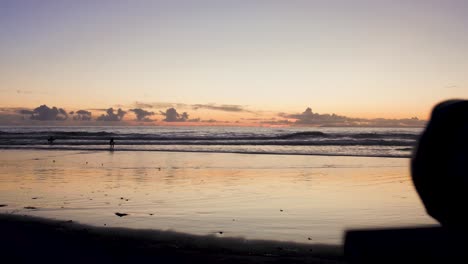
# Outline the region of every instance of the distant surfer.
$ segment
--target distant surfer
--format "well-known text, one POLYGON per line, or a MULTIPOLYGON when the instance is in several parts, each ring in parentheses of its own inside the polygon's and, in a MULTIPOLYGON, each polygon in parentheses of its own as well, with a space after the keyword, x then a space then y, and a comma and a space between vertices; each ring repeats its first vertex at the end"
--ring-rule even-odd
POLYGON ((115 142, 114 143, 114 138, 111 138, 109 143, 110 145, 110 149, 113 150, 114 150, 115 142))
POLYGON ((54 143, 55 139, 53 136, 50 136, 47 140, 49 144, 53 145, 52 144, 54 143))

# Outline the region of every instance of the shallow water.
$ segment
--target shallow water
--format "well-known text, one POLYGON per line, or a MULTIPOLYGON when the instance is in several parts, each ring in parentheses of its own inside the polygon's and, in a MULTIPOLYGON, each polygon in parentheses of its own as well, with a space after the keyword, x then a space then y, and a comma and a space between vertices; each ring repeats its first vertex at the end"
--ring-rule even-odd
POLYGON ((315 243, 340 244, 345 229, 435 224, 433 220, 427 216, 411 182, 408 166, 409 160, 400 158, 341 157, 204 153, 150 152, 118 152, 19 150, 0 150, 0 203, 9 205, 0 208, 0 212, 6 212, 77 221, 98 226, 167 229, 195 234, 211 234, 222 236, 315 243), (115 216, 116 212, 130 214, 122 217, 115 216), (25 209, 28 205, 38 209, 25 209))

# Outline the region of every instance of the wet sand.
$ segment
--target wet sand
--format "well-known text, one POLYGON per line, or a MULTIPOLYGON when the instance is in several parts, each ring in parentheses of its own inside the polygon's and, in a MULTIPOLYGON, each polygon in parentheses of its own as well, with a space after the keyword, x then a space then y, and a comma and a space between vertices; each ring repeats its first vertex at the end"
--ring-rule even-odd
POLYGON ((317 245, 260 240, 248 240, 237 238, 221 238, 214 236, 199 236, 167 231, 148 230, 108 227, 97 227, 80 224, 70 220, 64 221, 45 219, 29 216, 0 214, 0 257, 3 263, 343 263, 342 248, 338 246, 317 245))
POLYGON ((0 150, 0 200, 0 213, 35 216, 52 219, 69 220, 100 227, 117 227, 141 229, 169 230, 196 235, 213 235, 219 237, 239 237, 251 240, 266 240, 289 241, 308 244, 329 244, 340 245, 345 231, 358 228, 383 228, 435 223, 426 214, 412 184, 408 170, 408 159, 307 156, 256 155, 200 153, 56 151, 0 150), (114 213, 126 213, 125 217, 118 217, 114 213))

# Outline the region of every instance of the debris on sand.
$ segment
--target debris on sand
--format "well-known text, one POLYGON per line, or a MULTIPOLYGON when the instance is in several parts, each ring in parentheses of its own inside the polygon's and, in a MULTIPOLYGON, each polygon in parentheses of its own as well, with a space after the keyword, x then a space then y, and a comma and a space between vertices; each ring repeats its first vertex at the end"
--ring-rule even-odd
POLYGON ((224 233, 221 231, 217 232, 222 235, 224 233))
POLYGON ((114 214, 120 217, 126 216, 129 214, 123 213, 117 213, 119 212, 116 213, 114 214))
POLYGON ((283 209, 280 209, 280 212, 283 212, 283 209))
POLYGON ((32 199, 38 199, 38 197, 32 197, 32 199))
POLYGON ((25 209, 37 209, 37 207, 30 206, 26 206, 26 207, 23 208, 25 209))
POLYGON ((5 207, 9 205, 6 204, 0 204, 0 207, 5 207))

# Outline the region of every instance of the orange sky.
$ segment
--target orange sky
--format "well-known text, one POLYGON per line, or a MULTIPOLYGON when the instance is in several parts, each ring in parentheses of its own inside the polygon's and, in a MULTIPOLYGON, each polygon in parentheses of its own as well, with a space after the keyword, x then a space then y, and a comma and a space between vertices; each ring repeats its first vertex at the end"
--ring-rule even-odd
MULTIPOLYGON (((433 105, 442 100, 468 97, 468 17, 468 4, 462 1, 373 1, 369 0, 347 1, 246 1, 224 2, 204 0, 195 4, 185 1, 145 1, 136 3, 125 1, 64 1, 40 1, 0 2, 0 21, 4 38, 0 45, 0 107, 21 107, 32 109, 44 104, 67 110, 121 108, 127 110, 135 107, 135 102, 147 103, 166 102, 172 103, 179 113, 187 111, 191 118, 211 119, 234 122, 248 123, 245 119, 263 119, 280 118, 277 113, 298 114, 310 106, 314 113, 339 115, 356 118, 427 118, 433 105), (217 109, 193 110, 195 104, 214 105, 235 105, 247 110, 234 113, 217 109)), ((155 112, 164 111, 169 107, 144 108, 155 112)), ((132 119, 131 114, 127 114, 124 119, 132 119)))

